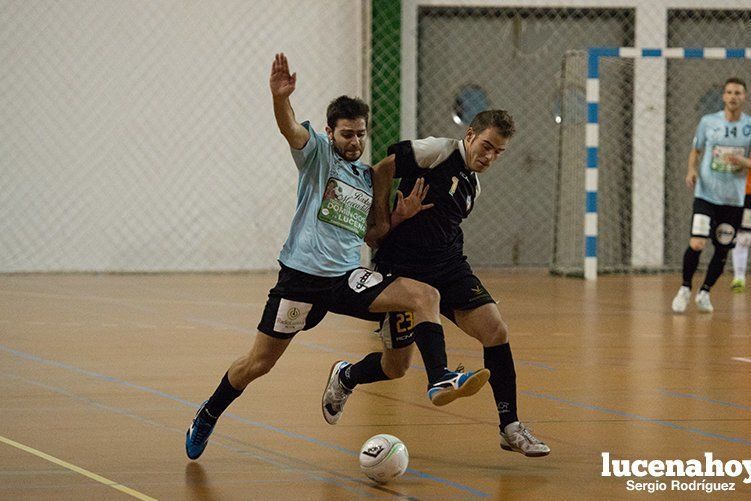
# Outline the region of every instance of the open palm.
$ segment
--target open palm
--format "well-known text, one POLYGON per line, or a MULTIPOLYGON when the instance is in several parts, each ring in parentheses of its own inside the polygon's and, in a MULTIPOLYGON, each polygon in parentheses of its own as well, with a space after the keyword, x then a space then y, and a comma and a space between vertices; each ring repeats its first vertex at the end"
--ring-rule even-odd
POLYGON ((271 73, 269 82, 272 96, 280 98, 287 98, 294 92, 296 85, 296 73, 290 74, 287 58, 283 53, 275 54, 275 59, 272 65, 271 73))
POLYGON ((397 191, 397 195, 396 206, 393 212, 392 219, 392 226, 394 222, 400 223, 414 216, 421 211, 432 208, 435 204, 423 204, 428 192, 429 186, 425 183, 424 178, 418 178, 413 188, 408 197, 404 197, 401 191, 397 191))

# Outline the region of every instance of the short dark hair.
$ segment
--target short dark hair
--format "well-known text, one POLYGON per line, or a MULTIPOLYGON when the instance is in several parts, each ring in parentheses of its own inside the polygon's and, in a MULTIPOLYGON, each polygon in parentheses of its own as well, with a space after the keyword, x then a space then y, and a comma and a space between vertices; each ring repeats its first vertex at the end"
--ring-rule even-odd
POLYGON ((723 91, 724 91, 728 84, 736 84, 741 85, 744 89, 744 91, 747 91, 747 86, 745 81, 737 77, 731 77, 726 80, 723 86, 723 91))
POLYGON ((470 124, 470 127, 476 135, 488 128, 493 127, 497 129, 501 136, 508 138, 512 137, 516 131, 513 118, 504 110, 487 110, 479 113, 475 116, 470 124))
POLYGON ((364 118, 367 127, 369 116, 369 107, 365 102, 358 98, 354 98, 345 95, 335 98, 328 106, 327 111, 327 124, 333 131, 339 119, 348 119, 353 120, 359 118, 364 118))

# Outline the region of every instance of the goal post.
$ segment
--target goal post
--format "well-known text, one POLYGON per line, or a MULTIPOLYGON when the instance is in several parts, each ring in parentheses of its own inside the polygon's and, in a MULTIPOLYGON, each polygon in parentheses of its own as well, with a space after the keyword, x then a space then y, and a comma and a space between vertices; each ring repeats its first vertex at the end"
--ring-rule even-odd
POLYGON ((551 272, 582 276, 588 280, 595 280, 600 272, 669 271, 677 267, 676 250, 665 246, 674 245, 673 226, 684 224, 682 212, 690 211, 690 204, 674 193, 678 188, 673 181, 681 171, 685 176, 685 164, 693 130, 702 114, 719 111, 722 103, 718 99, 722 82, 729 76, 751 77, 751 48, 663 48, 593 47, 586 50, 567 52, 562 69, 562 94, 559 166, 559 190, 556 206, 556 231, 551 272), (723 65, 685 66, 708 60, 725 61, 723 65), (582 202, 584 218, 577 223, 575 213, 581 214, 582 202), (681 130, 676 132, 675 123, 681 123, 681 130), (580 114, 578 121, 569 116, 580 114), (690 107, 685 99, 694 100, 690 107))

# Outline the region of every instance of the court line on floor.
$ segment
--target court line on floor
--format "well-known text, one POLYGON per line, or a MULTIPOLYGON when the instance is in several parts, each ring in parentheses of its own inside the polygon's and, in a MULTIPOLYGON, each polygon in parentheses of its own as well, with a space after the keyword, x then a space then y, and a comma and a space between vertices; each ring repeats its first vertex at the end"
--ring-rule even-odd
MULTIPOLYGON (((8 347, 0 343, 0 350, 25 359, 82 374, 96 379, 121 385, 130 388, 135 389, 165 398, 196 410, 199 406, 199 403, 192 402, 156 389, 136 384, 114 377, 86 370, 66 363, 48 359, 8 347)), ((231 419, 248 425, 284 435, 291 438, 303 441, 327 448, 355 457, 359 455, 358 451, 351 450, 341 446, 261 422, 253 421, 231 413, 224 413, 222 417, 231 419)), ((407 472, 427 480, 430 480, 479 497, 490 497, 487 493, 459 483, 423 472, 409 468, 407 472)))
POLYGON ((520 393, 537 398, 550 400, 556 402, 592 411, 595 411, 629 418, 633 421, 639 421, 653 424, 710 438, 718 439, 732 443, 737 443, 745 445, 751 445, 751 440, 739 437, 731 437, 698 429, 676 424, 670 421, 643 416, 615 409, 611 409, 592 404, 574 401, 546 394, 529 391, 521 391, 520 393))
MULTIPOLYGON (((61 287, 52 287, 57 293, 43 292, 28 292, 20 291, 24 294, 58 297, 68 299, 77 299, 116 305, 158 315, 159 311, 153 307, 137 304, 133 301, 106 297, 101 297, 90 295, 81 295, 77 293, 61 292, 66 290, 61 287)), ((182 320, 202 326, 235 331, 244 334, 255 336, 257 330, 218 321, 202 318, 181 316, 182 320)), ((297 340, 295 344, 316 350, 332 353, 341 356, 345 356, 351 359, 360 359, 363 354, 347 352, 321 344, 297 340)), ((518 365, 534 367, 548 371, 555 371, 555 368, 542 362, 520 360, 518 359, 514 361, 518 365)), ((462 350, 447 349, 447 354, 456 355, 462 355, 462 350)), ((421 370, 425 370, 424 366, 417 364, 411 364, 410 368, 421 370)), ((483 352, 479 351, 472 358, 480 358, 483 352)), ((14 292, 0 290, 0 293, 12 294, 14 292)))
POLYGON ((714 399, 694 394, 683 393, 665 389, 659 389, 659 391, 665 395, 672 397, 680 398, 693 399, 697 400, 711 403, 723 406, 730 407, 743 410, 751 410, 751 407, 739 404, 714 399))
POLYGON ((0 435, 0 441, 6 444, 38 457, 79 474, 138 499, 145 501, 156 501, 156 499, 144 494, 140 492, 85 469, 72 464, 28 446, 12 440, 0 435))
MULTIPOLYGON (((265 302, 255 302, 237 303, 224 301, 178 300, 151 298, 138 298, 134 303, 159 304, 180 304, 200 306, 222 306, 230 308, 243 309, 250 309, 254 307, 266 305, 265 302)), ((70 299, 83 298, 89 300, 101 300, 114 302, 121 301, 121 298, 117 298, 105 296, 80 296, 72 297, 62 292, 55 293, 47 292, 21 291, 0 289, 0 295, 15 295, 31 297, 41 297, 63 299, 70 299)), ((148 287, 139 286, 139 289, 151 289, 148 287)))
MULTIPOLYGON (((286 471, 292 471, 306 475, 313 479, 342 488, 359 496, 374 497, 369 493, 361 487, 373 487, 369 483, 343 474, 333 470, 327 470, 322 467, 291 456, 255 445, 248 444, 242 441, 220 433, 213 434, 212 446, 220 447, 274 466, 286 471), (270 456, 263 456, 251 450, 242 449, 223 442, 223 440, 231 441, 256 450, 279 457, 289 462, 285 463, 270 456), (310 473, 311 468, 331 475, 335 478, 330 478, 310 473), (340 479, 357 484, 363 484, 358 488, 352 488, 340 479), (287 463, 297 463, 303 465, 302 469, 287 463)), ((15 374, 5 373, 0 373, 0 376, 4 376, 15 380, 19 380, 27 384, 43 388, 51 392, 62 395, 102 410, 130 418, 154 427, 179 433, 180 436, 185 436, 185 429, 179 429, 140 415, 129 410, 105 404, 84 396, 76 394, 69 390, 26 378, 15 374)), ((393 494, 405 498, 410 497, 393 490, 393 494)))

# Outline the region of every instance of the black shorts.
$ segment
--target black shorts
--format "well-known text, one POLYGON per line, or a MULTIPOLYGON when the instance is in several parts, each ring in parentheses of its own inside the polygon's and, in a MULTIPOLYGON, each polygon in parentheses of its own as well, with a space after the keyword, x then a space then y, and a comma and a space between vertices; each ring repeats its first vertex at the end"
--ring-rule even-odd
POLYGON ((434 268, 418 269, 400 266, 390 263, 379 263, 377 270, 381 272, 413 279, 431 285, 439 291, 441 297, 440 304, 440 311, 442 315, 454 322, 454 310, 470 310, 487 304, 496 302, 477 276, 475 276, 466 258, 462 256, 434 268))
POLYGON ((691 237, 704 238, 711 238, 714 245, 729 248, 733 247, 736 233, 740 227, 744 209, 741 207, 714 204, 699 198, 694 198, 691 232, 691 237))
POLYGON ((280 263, 281 268, 279 272, 277 284, 270 290, 258 330, 270 336, 281 339, 291 339, 298 331, 311 329, 319 323, 329 311, 335 313, 378 322, 383 317, 383 313, 377 314, 369 312, 370 305, 380 293, 397 278, 364 268, 357 268, 344 275, 333 277, 321 277, 308 274, 288 267, 280 263))

